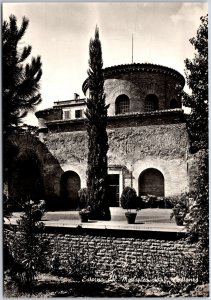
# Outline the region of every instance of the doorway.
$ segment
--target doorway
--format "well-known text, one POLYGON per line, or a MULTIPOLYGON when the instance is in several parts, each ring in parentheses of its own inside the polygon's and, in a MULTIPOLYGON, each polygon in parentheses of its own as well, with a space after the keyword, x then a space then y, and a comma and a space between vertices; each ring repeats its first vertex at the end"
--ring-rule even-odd
POLYGON ((112 207, 119 207, 119 174, 109 174, 108 177, 108 188, 109 206, 112 207))

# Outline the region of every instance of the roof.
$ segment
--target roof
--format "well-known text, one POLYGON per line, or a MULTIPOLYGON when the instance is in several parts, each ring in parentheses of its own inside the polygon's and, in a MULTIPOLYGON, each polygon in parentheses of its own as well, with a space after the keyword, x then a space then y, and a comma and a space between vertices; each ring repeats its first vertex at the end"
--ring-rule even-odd
MULTIPOLYGON (((161 73, 169 75, 173 77, 177 78, 181 85, 184 87, 185 83, 185 79, 182 74, 172 68, 166 67, 161 65, 148 63, 134 63, 132 64, 125 64, 113 66, 105 68, 104 69, 104 79, 107 79, 113 75, 128 73, 147 72, 161 73)), ((84 93, 85 94, 88 88, 88 77, 84 82, 82 86, 82 89, 84 93)))

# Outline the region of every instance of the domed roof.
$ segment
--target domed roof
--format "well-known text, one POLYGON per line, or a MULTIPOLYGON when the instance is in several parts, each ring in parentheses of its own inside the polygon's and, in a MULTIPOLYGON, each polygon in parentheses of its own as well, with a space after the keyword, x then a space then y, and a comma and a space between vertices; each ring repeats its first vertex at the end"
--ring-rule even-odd
MULTIPOLYGON (((141 73, 145 72, 166 74, 176 78, 182 86, 183 88, 185 84, 185 80, 183 76, 177 71, 171 68, 160 65, 148 63, 134 63, 132 64, 125 64, 108 67, 103 69, 104 73, 104 78, 107 79, 114 75, 128 73, 141 73)), ((82 89, 84 93, 85 94, 88 88, 88 77, 84 82, 82 86, 82 89)))

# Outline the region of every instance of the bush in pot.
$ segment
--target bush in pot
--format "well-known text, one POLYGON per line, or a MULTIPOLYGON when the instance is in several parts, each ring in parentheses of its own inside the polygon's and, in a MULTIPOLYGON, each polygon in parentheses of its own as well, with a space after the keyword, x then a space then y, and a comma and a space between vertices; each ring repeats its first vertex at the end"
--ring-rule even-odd
POLYGON ((88 195, 87 188, 82 188, 78 191, 79 203, 79 210, 81 209, 85 209, 83 208, 87 207, 88 201, 88 195))
POLYGON ((90 213, 90 209, 88 205, 88 195, 87 188, 82 188, 78 191, 79 201, 79 210, 80 208, 79 215, 82 223, 83 222, 88 222, 89 217, 90 213))
POLYGON ((120 200, 121 206, 123 209, 127 209, 127 211, 125 214, 126 217, 129 224, 131 224, 135 223, 135 219, 137 214, 137 212, 132 212, 131 209, 135 209, 138 210, 137 205, 136 207, 136 203, 137 195, 135 189, 134 189, 130 187, 125 187, 122 193, 120 200))

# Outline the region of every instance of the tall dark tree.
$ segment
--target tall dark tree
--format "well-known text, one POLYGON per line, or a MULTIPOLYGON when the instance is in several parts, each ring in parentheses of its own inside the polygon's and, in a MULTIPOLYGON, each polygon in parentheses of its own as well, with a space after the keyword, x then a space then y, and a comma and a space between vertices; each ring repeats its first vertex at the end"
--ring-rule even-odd
POLYGON ((32 48, 31 46, 26 46, 21 49, 18 44, 25 33, 29 23, 29 20, 23 17, 20 28, 17 27, 17 20, 14 15, 10 15, 9 22, 5 21, 3 22, 2 33, 2 66, 3 76, 2 80, 3 106, 3 133, 8 134, 16 128, 17 129, 23 117, 27 115, 28 111, 32 109, 41 102, 41 96, 39 92, 40 85, 39 84, 42 73, 41 66, 41 59, 39 55, 37 58, 32 57, 31 63, 24 63, 29 56, 32 48))
POLYGON ((12 145, 8 138, 11 133, 19 130, 22 119, 27 115, 28 111, 34 109, 35 106, 41 102, 41 95, 39 92, 40 84, 39 84, 42 73, 41 67, 42 65, 40 55, 36 58, 32 57, 31 62, 26 62, 30 55, 32 47, 30 46, 20 47, 19 43, 24 35, 29 24, 29 20, 23 17, 20 28, 17 27, 17 20, 14 15, 10 15, 9 22, 5 21, 3 22, 2 31, 2 94, 3 106, 2 104, 3 112, 3 146, 4 162, 3 166, 4 174, 3 172, 4 182, 7 182, 8 170, 12 162, 14 156, 17 151, 15 145, 12 145))
POLYGON ((187 59, 185 60, 186 72, 187 83, 191 91, 191 95, 184 93, 183 96, 183 104, 186 106, 191 108, 191 112, 189 116, 187 121, 190 140, 190 150, 192 153, 196 152, 201 149, 208 149, 208 15, 205 16, 200 18, 201 22, 196 37, 190 39, 190 42, 194 47, 196 51, 193 60, 187 59))
POLYGON ((101 43, 99 37, 99 29, 96 27, 94 39, 90 39, 89 50, 89 55, 88 86, 90 95, 87 101, 87 107, 86 114, 87 120, 86 125, 88 136, 88 155, 87 178, 88 202, 91 209, 91 213, 90 217, 94 219, 110 220, 110 214, 107 196, 107 162, 108 140, 106 129, 107 123, 107 113, 108 105, 105 104, 104 84, 103 65, 101 43))

